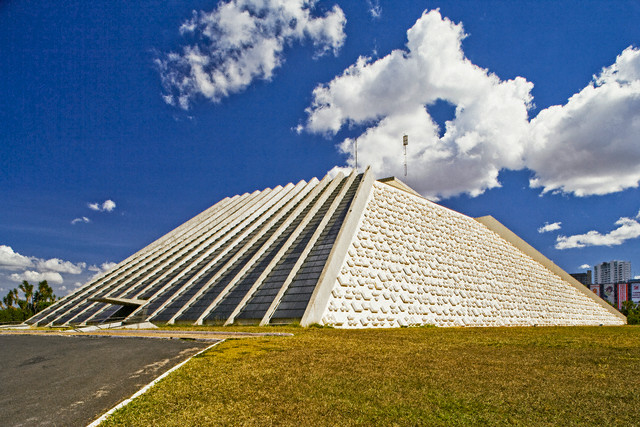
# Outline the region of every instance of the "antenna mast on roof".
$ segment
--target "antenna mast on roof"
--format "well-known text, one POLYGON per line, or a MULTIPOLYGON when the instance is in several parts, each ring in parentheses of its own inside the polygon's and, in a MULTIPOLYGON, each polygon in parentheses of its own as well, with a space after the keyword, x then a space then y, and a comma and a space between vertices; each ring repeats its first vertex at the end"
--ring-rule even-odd
POLYGON ((406 178, 407 174, 407 151, 408 139, 408 135, 405 134, 403 137, 404 160, 404 175, 406 178))

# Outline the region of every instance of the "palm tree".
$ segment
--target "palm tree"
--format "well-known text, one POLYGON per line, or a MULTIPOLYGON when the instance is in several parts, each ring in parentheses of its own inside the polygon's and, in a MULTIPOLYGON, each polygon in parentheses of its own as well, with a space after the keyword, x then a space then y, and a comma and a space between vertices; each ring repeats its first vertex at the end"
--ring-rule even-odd
POLYGON ((35 293, 33 298, 34 312, 36 313, 42 310, 52 303, 57 299, 53 293, 53 289, 49 286, 46 280, 38 283, 38 289, 35 293))
POLYGON ((24 299, 20 299, 18 289, 9 290, 6 296, 2 298, 2 303, 0 303, 0 318, 4 321, 14 322, 15 321, 23 321, 47 307, 56 301, 57 297, 53 294, 53 290, 48 284, 46 280, 38 283, 38 288, 34 293, 34 285, 29 284, 27 281, 23 281, 19 288, 24 294, 24 299))
POLYGON ((13 303, 13 295, 12 291, 8 291, 10 292, 4 297, 3 298, 3 302, 4 304, 7 308, 12 307, 13 303))
POLYGON ((18 290, 14 289, 9 291, 7 295, 3 297, 3 301, 7 308, 12 308, 14 303, 17 302, 17 291, 18 290))
POLYGON ((29 311, 34 312, 33 295, 33 290, 34 286, 31 284, 29 284, 25 279, 20 286, 20 291, 21 289, 25 296, 26 307, 29 311))

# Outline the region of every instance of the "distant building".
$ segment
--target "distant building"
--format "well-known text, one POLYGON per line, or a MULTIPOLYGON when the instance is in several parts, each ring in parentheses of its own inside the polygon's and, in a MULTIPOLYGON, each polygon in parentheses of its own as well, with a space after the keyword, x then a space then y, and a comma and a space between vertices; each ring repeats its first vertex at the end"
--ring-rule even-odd
POLYGON ((628 261, 610 261, 608 262, 604 262, 594 266, 594 276, 593 280, 594 284, 610 284, 629 281, 631 278, 631 263, 628 261))
POLYGON ((586 273, 575 273, 569 274, 581 283, 586 286, 588 286, 592 284, 592 271, 588 269, 586 273))
POLYGON ((633 301, 635 303, 640 304, 640 280, 638 279, 632 279, 629 283, 629 299, 633 301))
POLYGON ((601 284, 592 284, 587 287, 594 293, 610 303, 619 310, 621 310, 625 301, 632 301, 635 303, 640 303, 640 279, 631 279, 630 281, 624 282, 601 284))

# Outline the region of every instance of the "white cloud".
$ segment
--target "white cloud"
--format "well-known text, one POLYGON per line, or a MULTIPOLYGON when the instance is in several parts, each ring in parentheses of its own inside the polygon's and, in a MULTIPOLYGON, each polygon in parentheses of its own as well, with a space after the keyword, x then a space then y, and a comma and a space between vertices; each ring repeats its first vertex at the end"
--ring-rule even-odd
POLYGON ((108 271, 114 268, 117 264, 118 263, 112 262, 106 262, 102 264, 101 263, 101 267, 102 271, 108 271))
POLYGON ((13 270, 17 270, 29 268, 35 266, 31 258, 22 255, 14 251, 11 247, 4 245, 0 245, 0 269, 13 270))
POLYGON ((102 205, 102 210, 108 212, 110 212, 114 210, 116 206, 115 202, 114 202, 111 200, 106 200, 102 205))
POLYGON ((85 223, 89 223, 91 222, 90 219, 84 216, 82 217, 76 218, 71 221, 71 225, 72 224, 76 225, 75 224, 80 222, 85 223))
POLYGON ((63 261, 56 258, 45 260, 38 260, 36 263, 38 271, 46 271, 63 273, 74 274, 80 274, 86 266, 86 264, 81 262, 76 264, 72 263, 69 261, 63 261))
POLYGON ((193 12, 193 17, 181 25, 180 32, 194 40, 193 44, 185 46, 180 53, 171 53, 157 60, 165 93, 163 97, 168 104, 187 109, 196 96, 202 96, 214 102, 244 89, 257 79, 269 80, 283 61, 283 49, 294 42, 310 39, 317 51, 318 57, 331 50, 336 54, 343 44, 345 38, 344 27, 346 21, 343 11, 336 5, 322 17, 311 16, 316 0, 231 0, 219 3, 212 12, 193 12))
POLYGON ((57 287, 56 291, 56 295, 60 296, 64 296, 72 293, 78 290, 84 286, 86 284, 79 282, 75 282, 73 285, 69 286, 65 285, 57 287))
MULTIPOLYGON (((489 188, 499 186, 498 173, 502 168, 517 169, 524 167, 523 156, 528 128, 528 110, 532 100, 530 92, 533 85, 521 77, 506 81, 473 64, 464 55, 460 42, 466 37, 461 24, 455 24, 435 10, 424 14, 407 33, 408 41, 405 50, 396 50, 376 61, 363 57, 330 82, 314 88, 312 105, 307 109, 308 117, 304 130, 316 133, 335 134, 345 126, 360 125, 368 128, 358 139, 359 163, 370 166, 377 176, 401 175, 403 170, 402 135, 409 134, 407 182, 427 197, 447 197, 462 193, 477 195, 489 188), (429 114, 429 110, 440 99, 455 105, 455 118, 447 122, 441 138, 438 127, 429 114)), ((349 154, 348 165, 353 168, 352 139, 345 139, 340 146, 341 151, 349 154)))
POLYGON ((554 231, 561 229, 561 222, 557 222, 551 223, 545 222, 545 225, 537 229, 538 233, 543 233, 547 232, 554 231))
POLYGON ((63 283, 63 279, 60 273, 51 271, 43 272, 28 270, 21 273, 15 273, 10 276, 10 280, 17 282, 21 282, 25 280, 29 282, 38 282, 46 280, 50 283, 59 284, 63 283))
POLYGON ((0 287, 7 289, 14 288, 13 282, 20 282, 26 280, 33 284, 47 279, 57 295, 63 295, 73 291, 96 276, 93 272, 100 274, 108 271, 117 265, 112 262, 104 262, 98 266, 94 265, 88 266, 83 262, 74 263, 57 258, 44 259, 32 256, 21 255, 8 246, 0 244, 0 287), (75 283, 70 286, 71 281, 75 283))
POLYGON ((26 280, 33 284, 46 280, 53 285, 59 285, 63 283, 67 275, 81 275, 86 267, 86 263, 81 262, 74 263, 56 258, 44 259, 32 256, 24 256, 14 251, 11 247, 4 245, 0 245, 0 271, 4 270, 15 272, 11 274, 0 274, 0 281, 7 279, 14 282, 21 282, 26 280))
MULTIPOLYGON (((113 200, 108 199, 101 204, 99 203, 88 203, 88 207, 93 210, 95 211, 106 212, 110 212, 114 210, 116 206, 115 202, 111 201, 113 200)), ((89 218, 83 217, 84 222, 89 222, 89 218)))
POLYGON ((589 269, 592 267, 588 264, 584 264, 579 267, 581 269, 589 269))
POLYGON ((627 240, 636 238, 640 236, 640 223, 634 219, 622 217, 614 223, 619 227, 606 234, 602 234, 597 231, 590 231, 584 234, 569 236, 558 236, 556 243, 555 248, 560 250, 574 248, 580 248, 590 246, 614 246, 622 244, 627 240))
POLYGON ((369 9, 368 10, 370 14, 373 18, 380 18, 382 13, 382 9, 380 5, 379 0, 367 0, 368 7, 369 9))
MULTIPOLYGON (((498 175, 501 170, 529 169, 534 173, 529 185, 544 191, 571 193, 578 196, 607 194, 638 186, 640 179, 640 143, 640 49, 629 47, 620 54, 613 65, 603 68, 589 85, 571 97, 566 104, 546 108, 529 122, 528 110, 532 105, 532 84, 521 77, 505 81, 472 63, 465 57, 461 43, 466 36, 461 24, 455 24, 435 10, 427 12, 408 30, 406 48, 376 60, 364 56, 331 81, 315 88, 306 123, 300 124, 296 130, 333 136, 345 128, 364 127, 358 139, 360 165, 370 165, 376 176, 404 175, 401 135, 409 134, 407 182, 428 198, 447 197, 465 193, 476 196, 491 188, 500 186, 498 175), (429 112, 441 100, 455 106, 455 115, 439 129, 429 112)), ((354 167, 353 139, 346 138, 337 147, 348 157, 345 166, 338 166, 334 171, 354 167)), ((369 0, 369 8, 378 3, 369 0)))
POLYGON ((95 277, 103 273, 107 272, 113 268, 117 265, 117 263, 111 262, 106 262, 99 265, 101 266, 93 265, 89 266, 87 269, 97 273, 93 276, 95 277))
POLYGON ((602 72, 586 87, 571 97, 565 105, 550 107, 542 111, 531 121, 532 129, 531 143, 526 154, 526 165, 536 173, 531 182, 531 187, 542 187, 544 192, 557 191, 572 193, 578 196, 600 195, 637 187, 640 180, 640 145, 637 140, 640 133, 640 49, 629 47, 620 54, 613 65, 603 68, 602 72))
POLYGON ((60 289, 66 292, 66 294, 70 294, 78 290, 84 286, 84 283, 79 282, 75 282, 73 285, 73 287, 68 289, 65 286, 64 288, 66 289, 60 289))

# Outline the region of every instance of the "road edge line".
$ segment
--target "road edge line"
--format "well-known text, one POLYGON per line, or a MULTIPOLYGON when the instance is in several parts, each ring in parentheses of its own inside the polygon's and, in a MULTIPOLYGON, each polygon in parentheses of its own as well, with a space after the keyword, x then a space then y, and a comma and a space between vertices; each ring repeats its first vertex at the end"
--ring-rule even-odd
POLYGON ((121 402, 95 420, 86 426, 89 427, 96 427, 104 421, 117 410, 127 405, 136 398, 145 393, 154 385, 174 371, 178 369, 190 360, 221 343, 225 341, 225 339, 223 339, 209 346, 171 368, 146 385, 130 397, 121 402))

